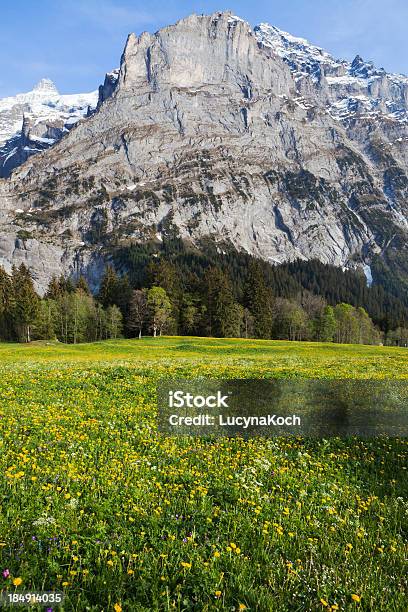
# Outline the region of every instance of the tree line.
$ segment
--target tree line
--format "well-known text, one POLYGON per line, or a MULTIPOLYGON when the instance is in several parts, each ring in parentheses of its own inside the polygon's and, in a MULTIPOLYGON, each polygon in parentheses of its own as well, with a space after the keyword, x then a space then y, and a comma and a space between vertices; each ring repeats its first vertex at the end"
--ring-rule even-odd
POLYGON ((40 298, 35 289, 31 275, 26 265, 22 264, 18 267, 13 267, 10 276, 0 266, 0 339, 7 341, 28 342, 39 339, 56 339, 66 343, 75 343, 121 337, 123 330, 123 317, 119 308, 114 304, 105 309, 92 295, 86 282, 82 277, 75 283, 62 277, 52 280, 44 297, 40 298))
POLYGON ((367 286, 366 278, 361 270, 346 270, 315 260, 297 260, 276 265, 253 257, 226 244, 219 245, 209 240, 204 240, 196 247, 187 244, 178 237, 169 237, 159 243, 151 241, 116 248, 112 254, 115 267, 123 273, 127 273, 131 286, 137 288, 150 286, 152 281, 151 274, 152 262, 167 261, 175 268, 184 292, 198 296, 207 270, 214 267, 222 270, 231 281, 235 300, 242 304, 250 266, 256 261, 273 296, 296 301, 302 292, 307 291, 324 298, 328 304, 334 307, 340 303, 347 303, 357 308, 362 306, 382 332, 408 327, 408 292, 402 290, 402 285, 399 292, 383 287, 383 277, 378 277, 376 270, 378 266, 372 265, 373 279, 373 286, 367 286))
POLYGON ((0 336, 1 340, 26 342, 39 339, 56 339, 66 344, 147 335, 173 334, 207 336, 371 344, 383 343, 406 346, 408 342, 408 329, 402 325, 383 333, 363 307, 342 302, 332 305, 322 296, 303 288, 288 297, 278 294, 265 273, 264 262, 251 258, 246 269, 238 271, 242 274, 239 291, 225 267, 209 265, 199 273, 193 268, 182 273, 174 261, 160 257, 151 257, 138 283, 132 283, 128 274, 119 274, 111 264, 106 268, 97 293, 93 296, 82 275, 76 282, 62 277, 52 279, 43 298, 36 293, 30 273, 24 264, 13 268, 10 276, 0 266, 0 336))

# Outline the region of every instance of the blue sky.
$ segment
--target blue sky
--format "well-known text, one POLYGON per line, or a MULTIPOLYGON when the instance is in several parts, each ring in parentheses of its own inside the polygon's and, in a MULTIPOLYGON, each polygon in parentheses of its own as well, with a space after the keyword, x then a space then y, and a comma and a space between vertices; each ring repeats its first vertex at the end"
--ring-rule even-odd
POLYGON ((352 59, 357 53, 390 71, 408 74, 408 0, 301 0, 203 0, 199 1, 149 0, 142 2, 138 0, 2 0, 0 7, 0 98, 30 89, 42 77, 52 78, 62 94, 90 91, 97 88, 106 71, 118 66, 128 32, 154 31, 192 12, 205 13, 229 9, 254 25, 264 20, 296 35, 304 37, 333 53, 336 57, 352 59))

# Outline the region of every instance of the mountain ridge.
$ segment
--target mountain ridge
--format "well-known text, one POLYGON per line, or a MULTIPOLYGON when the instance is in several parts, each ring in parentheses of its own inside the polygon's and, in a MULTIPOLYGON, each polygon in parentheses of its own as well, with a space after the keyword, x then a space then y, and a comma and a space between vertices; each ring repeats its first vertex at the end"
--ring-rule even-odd
MULTIPOLYGON (((229 12, 203 16, 192 15, 153 34, 129 35, 119 72, 113 79, 106 78, 99 95, 98 110, 47 151, 31 159, 15 171, 9 181, 0 183, 1 223, 0 260, 7 267, 24 260, 30 264, 38 287, 44 289, 52 271, 73 275, 86 274, 96 284, 113 244, 160 239, 172 232, 193 245, 205 236, 274 263, 310 258, 347 268, 359 267, 377 282, 370 265, 379 256, 387 270, 396 264, 403 283, 408 276, 406 257, 407 231, 408 159, 404 143, 407 136, 406 107, 396 108, 406 94, 408 79, 384 73, 367 78, 367 64, 339 62, 337 66, 320 67, 320 77, 307 71, 289 43, 299 46, 299 39, 288 40, 290 57, 279 56, 279 47, 272 48, 265 28, 256 30, 229 12), (343 103, 347 117, 332 111, 343 103)), ((272 35, 284 35, 275 27, 272 35)), ((322 52, 325 64, 331 56, 322 52)))

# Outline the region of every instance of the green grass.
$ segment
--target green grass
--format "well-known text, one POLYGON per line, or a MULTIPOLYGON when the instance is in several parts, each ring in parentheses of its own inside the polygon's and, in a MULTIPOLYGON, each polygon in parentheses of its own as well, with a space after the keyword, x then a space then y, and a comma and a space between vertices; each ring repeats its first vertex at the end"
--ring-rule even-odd
POLYGON ((149 338, 139 340, 122 340, 70 345, 51 342, 41 342, 24 345, 0 343, 0 364, 20 364, 34 366, 38 364, 82 364, 86 365, 105 364, 118 364, 131 366, 178 367, 182 366, 206 368, 210 373, 213 366, 236 370, 244 366, 251 367, 251 374, 297 376, 379 378, 408 378, 408 350, 404 348, 382 347, 362 345, 344 345, 324 343, 225 339, 173 337, 149 338))
POLYGON ((0 578, 2 590, 62 589, 66 595, 65 610, 198 610, 256 610, 265 611, 350 610, 397 611, 406 609, 407 504, 407 439, 346 440, 276 439, 218 439, 167 438, 156 431, 156 385, 161 377, 315 377, 408 378, 408 350, 365 346, 189 338, 147 338, 71 346, 36 342, 28 346, 0 344, 0 541, 1 571, 9 570, 10 576, 0 578), (12 585, 20 577, 21 587, 12 585))

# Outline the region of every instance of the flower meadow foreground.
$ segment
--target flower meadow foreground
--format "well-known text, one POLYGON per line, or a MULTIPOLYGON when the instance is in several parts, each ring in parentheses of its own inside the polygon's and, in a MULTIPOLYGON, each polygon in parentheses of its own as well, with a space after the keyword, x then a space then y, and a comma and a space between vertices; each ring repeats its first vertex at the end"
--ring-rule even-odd
POLYGON ((287 611, 344 610, 400 611, 406 609, 408 496, 407 489, 407 439, 375 439, 231 438, 207 439, 166 437, 156 431, 156 384, 165 377, 251 378, 274 377, 313 377, 408 378, 408 354, 402 349, 258 341, 167 338, 110 342, 73 347, 41 344, 25 347, 1 345, 0 415, 1 511, 0 525, 1 591, 61 591, 65 594, 64 611, 233 610, 287 611))

